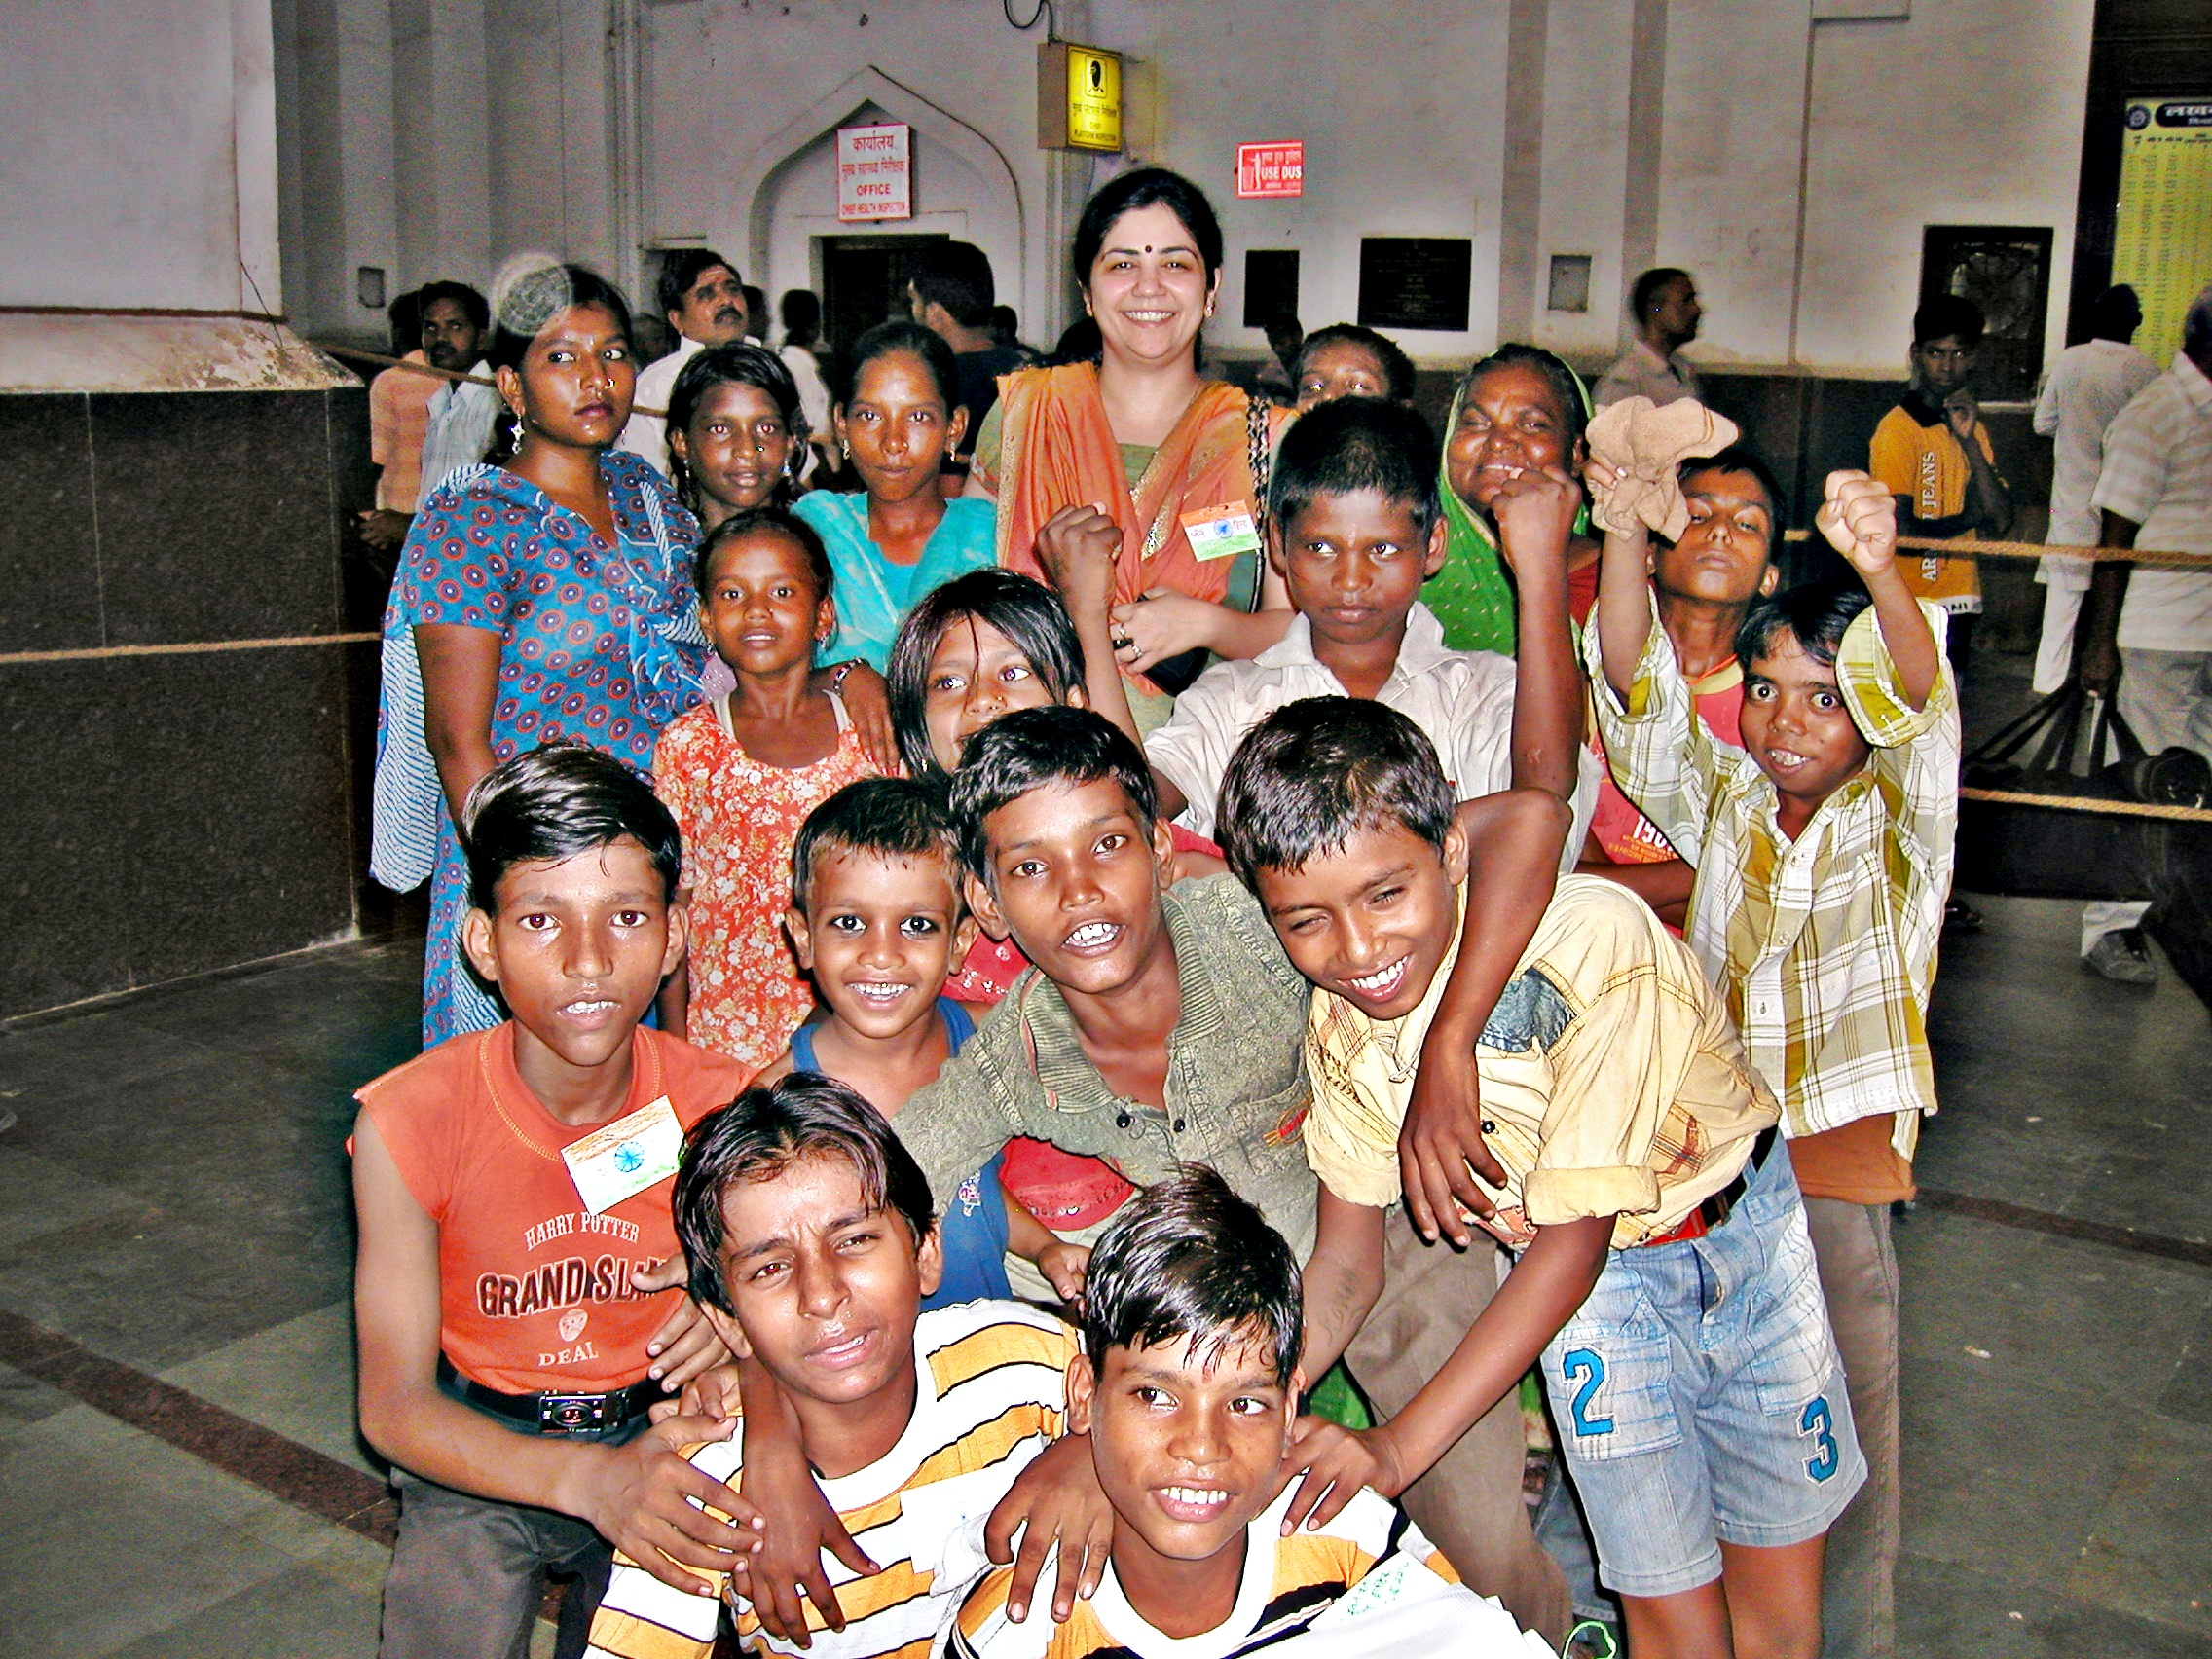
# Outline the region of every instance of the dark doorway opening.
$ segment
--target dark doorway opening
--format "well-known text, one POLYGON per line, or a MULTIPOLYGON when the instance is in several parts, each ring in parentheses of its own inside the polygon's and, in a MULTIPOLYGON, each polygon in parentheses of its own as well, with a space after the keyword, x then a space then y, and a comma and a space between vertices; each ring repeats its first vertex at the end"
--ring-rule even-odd
POLYGON ((818 238, 823 286, 824 328, 832 350, 842 353, 868 329, 890 319, 910 316, 907 286, 912 262, 924 246, 951 240, 941 232, 836 236, 818 238))

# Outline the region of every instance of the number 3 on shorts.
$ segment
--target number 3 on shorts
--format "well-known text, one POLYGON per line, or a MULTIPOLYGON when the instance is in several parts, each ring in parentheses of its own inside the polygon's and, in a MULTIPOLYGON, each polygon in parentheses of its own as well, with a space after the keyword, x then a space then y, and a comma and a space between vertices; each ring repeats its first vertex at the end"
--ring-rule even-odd
POLYGON ((1825 1483, 1836 1471, 1840 1462, 1839 1449, 1833 1435, 1830 1410, 1825 1396, 1815 1396, 1804 1408, 1800 1419, 1800 1434, 1813 1436, 1816 1449, 1814 1456, 1805 1460, 1805 1470, 1815 1483, 1825 1483))
POLYGON ((1607 1376, 1603 1355, 1590 1348, 1575 1348, 1562 1357, 1561 1366, 1563 1376, 1570 1381, 1581 1380, 1571 1399, 1570 1413, 1575 1433, 1583 1438, 1609 1435, 1616 1425, 1610 1417, 1592 1418, 1587 1414, 1591 1400, 1607 1376))

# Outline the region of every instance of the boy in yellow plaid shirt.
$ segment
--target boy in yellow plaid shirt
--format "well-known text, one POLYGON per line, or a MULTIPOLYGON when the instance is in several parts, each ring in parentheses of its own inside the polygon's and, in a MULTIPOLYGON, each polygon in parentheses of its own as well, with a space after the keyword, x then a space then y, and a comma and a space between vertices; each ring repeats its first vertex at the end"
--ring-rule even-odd
MULTIPOLYGON (((1897 1369, 1898 1272, 1890 1237, 1890 1203, 1913 1196, 1911 1161, 1922 1115, 1936 1109, 1926 1023, 1956 835, 1960 727, 1954 685, 1942 655, 1943 612, 1914 598, 1897 563, 1897 505, 1886 485, 1860 471, 1830 473, 1817 526, 1856 569, 1865 587, 1800 587, 1753 608, 1736 641, 1745 675, 1741 749, 1714 738, 1701 722, 1651 608, 1643 534, 1607 534, 1596 618, 1584 641, 1601 735, 1616 782, 1696 870, 1686 940, 1723 994, 1752 1060, 1778 1093, 1870 1478, 1830 1537, 1826 1611, 1829 1654, 1886 1656, 1895 1646, 1892 1585, 1899 1537, 1897 1369)), ((1604 497, 1616 480, 1594 462, 1589 482, 1604 497)))

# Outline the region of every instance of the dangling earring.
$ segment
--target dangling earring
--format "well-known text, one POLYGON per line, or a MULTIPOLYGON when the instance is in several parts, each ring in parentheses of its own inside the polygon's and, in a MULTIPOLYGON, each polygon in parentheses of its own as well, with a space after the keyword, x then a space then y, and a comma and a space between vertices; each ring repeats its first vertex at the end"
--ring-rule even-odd
POLYGON ((849 440, 841 440, 840 446, 842 455, 845 459, 849 460, 853 454, 849 440))
POLYGON ((518 450, 524 439, 525 427, 523 416, 519 410, 512 410, 510 414, 510 424, 509 428, 511 445, 518 450))

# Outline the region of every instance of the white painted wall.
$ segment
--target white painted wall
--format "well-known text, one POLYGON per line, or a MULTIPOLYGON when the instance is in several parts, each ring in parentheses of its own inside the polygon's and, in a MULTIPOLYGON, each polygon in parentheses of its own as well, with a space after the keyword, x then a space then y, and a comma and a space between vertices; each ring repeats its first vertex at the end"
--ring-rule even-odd
MULTIPOLYGON (((1536 338, 1583 358, 1606 356, 1622 335, 1623 207, 1637 176, 1657 180, 1655 261, 1691 268, 1708 301, 1704 361, 1895 374, 1917 282, 1921 227, 1929 221, 2049 225, 2055 230, 2051 350, 2060 346, 2092 0, 1915 0, 1905 20, 1810 23, 1810 0, 1642 0, 1665 24, 1650 131, 1630 131, 1631 0, 1352 0, 1287 13, 1277 0, 1072 0, 1058 15, 1062 33, 1123 50, 1151 96, 1133 150, 1193 174, 1217 200, 1231 254, 1215 346, 1259 350, 1262 336, 1240 327, 1243 251, 1298 246, 1307 325, 1353 316, 1362 235, 1468 236, 1475 245, 1470 328, 1405 339, 1418 359, 1459 362, 1493 343, 1500 313, 1533 314, 1536 338), (1308 144, 1308 194, 1292 203, 1237 203, 1231 183, 1235 143, 1291 138, 1308 144), (1542 287, 1551 252, 1593 256, 1591 311, 1547 313, 1542 287), (1501 229, 1510 189, 1519 224, 1538 227, 1532 292, 1500 293, 1501 229), (1507 173, 1508 98, 1540 114, 1540 166, 1507 173), (1505 43, 1541 23, 1542 55, 1516 58, 1505 43)), ((724 249, 770 291, 813 281, 810 241, 834 210, 821 135, 870 103, 916 126, 917 229, 954 229, 986 246, 1030 337, 1049 339, 1063 319, 1065 242, 1084 191, 1121 162, 1048 156, 1034 147, 1036 32, 1016 33, 986 0, 274 0, 294 54, 284 121, 287 262, 313 290, 294 307, 315 326, 361 326, 348 309, 353 265, 390 259, 395 288, 450 274, 479 254, 488 263, 525 247, 585 259, 636 286, 647 245, 705 241, 724 249), (359 31, 384 16, 387 115, 377 112, 380 48, 359 31), (391 173, 382 219, 372 201, 382 167, 391 173), (335 95, 306 70, 321 50, 335 95)))
POLYGON ((2053 357, 2063 346, 2094 0, 1963 4, 1917 0, 1912 18, 1896 22, 1822 23, 1814 55, 1805 277, 1798 357, 1811 364, 1903 371, 1917 291, 1923 228, 1930 224, 2048 226, 2055 230, 2046 351, 2053 357))
POLYGON ((276 166, 268 0, 175 0, 154 7, 128 0, 76 0, 72 3, 0 6, 0 305, 280 311, 284 297, 276 262, 276 166))

